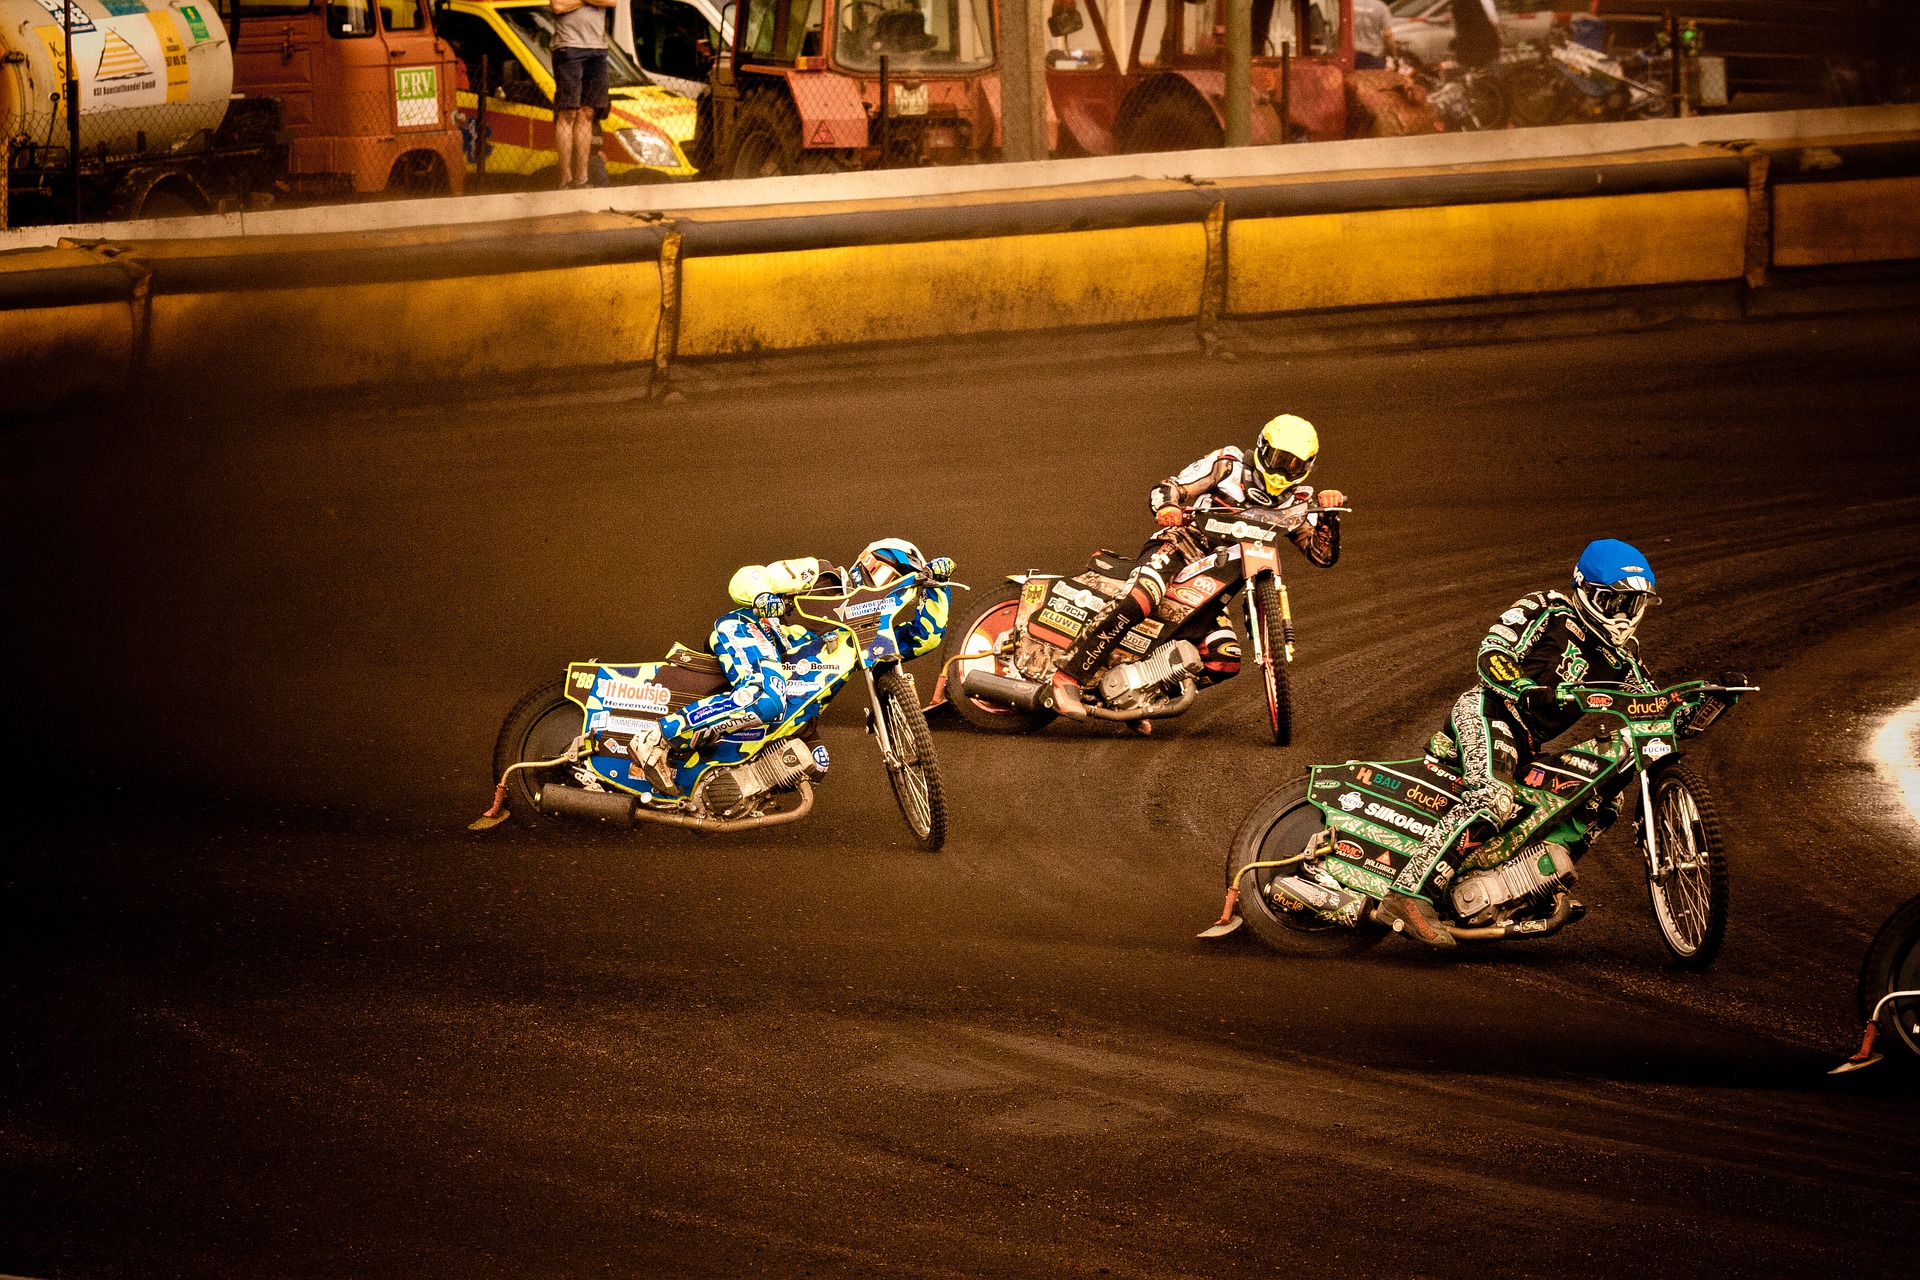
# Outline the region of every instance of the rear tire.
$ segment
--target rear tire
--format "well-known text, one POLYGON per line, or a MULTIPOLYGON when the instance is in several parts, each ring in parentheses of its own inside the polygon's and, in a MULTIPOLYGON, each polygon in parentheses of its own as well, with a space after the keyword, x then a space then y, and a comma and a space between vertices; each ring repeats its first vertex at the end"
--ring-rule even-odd
MULTIPOLYGON (((1728 913, 1727 869, 1717 812, 1704 782, 1684 764, 1675 763, 1660 771, 1650 782, 1663 876, 1649 876, 1649 894, 1660 936, 1678 966, 1699 971, 1711 965, 1723 943, 1728 913)), ((1644 852, 1644 826, 1640 837, 1644 852)))
POLYGON ((896 666, 876 679, 877 714, 882 716, 902 765, 888 767, 889 778, 903 816, 920 847, 928 852, 942 849, 946 836, 947 818, 942 785, 931 734, 911 680, 896 666))
MULTIPOLYGON (((1874 1006, 1891 991, 1920 989, 1920 896, 1907 901, 1882 925, 1869 948, 1863 964, 1858 987, 1859 1013, 1863 1022, 1872 1014, 1874 1006)), ((1920 1072, 1920 997, 1890 1002, 1881 1019, 1882 1032, 1875 1044, 1888 1060, 1910 1072, 1920 1072)))
POLYGON ((1269 726, 1275 746, 1290 747, 1293 733, 1289 667, 1279 595, 1271 575, 1263 572, 1254 585, 1255 597, 1263 628, 1262 646, 1265 657, 1262 663, 1262 676, 1269 716, 1269 726))
MULTIPOLYGON (((1030 710, 979 701, 966 695, 959 687, 964 667, 976 664, 955 662, 948 669, 947 699, 962 720, 980 731, 999 734, 1030 734, 1046 727, 1057 717, 1051 710, 1030 710)), ((987 595, 963 628, 947 632, 954 650, 942 660, 952 662, 954 655, 986 650, 1011 628, 1024 590, 1020 584, 1012 584, 987 595)), ((1025 678, 1005 659, 994 659, 992 673, 1010 678, 1025 678)))
POLYGON ((1264 943, 1283 954, 1331 956, 1350 955, 1374 945, 1384 931, 1364 921, 1358 928, 1326 923, 1272 908, 1264 892, 1274 876, 1289 874, 1289 868, 1261 869, 1241 875, 1241 870, 1250 863, 1288 858, 1300 853, 1314 834, 1326 827, 1324 816, 1308 800, 1308 781, 1303 778, 1275 790, 1259 801, 1235 834, 1226 859, 1226 886, 1239 885, 1238 910, 1247 928, 1264 943))
MULTIPOLYGON (((585 722, 584 711, 565 697, 565 678, 535 689, 514 705, 504 722, 493 753, 493 780, 496 784, 508 767, 526 760, 546 760, 562 755, 582 731, 585 722)), ((565 766, 538 770, 519 769, 508 777, 507 806, 511 813, 532 822, 542 819, 536 796, 545 784, 571 785, 573 779, 565 766)))

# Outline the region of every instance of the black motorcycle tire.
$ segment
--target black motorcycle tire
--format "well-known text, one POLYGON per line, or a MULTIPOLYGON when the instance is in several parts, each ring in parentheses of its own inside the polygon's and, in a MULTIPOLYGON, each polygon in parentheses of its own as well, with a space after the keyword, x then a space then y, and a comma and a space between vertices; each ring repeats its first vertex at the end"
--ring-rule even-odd
POLYGON ((1241 876, 1241 869, 1257 861, 1277 860, 1299 854, 1313 834, 1325 826, 1324 816, 1308 801, 1308 781, 1304 778, 1278 788, 1258 802, 1238 829, 1228 850, 1225 867, 1226 886, 1239 885, 1238 910, 1247 928, 1264 943, 1282 954, 1335 957, 1355 954, 1372 946, 1384 935, 1384 930, 1368 921, 1357 927, 1315 922, 1272 908, 1263 891, 1273 875, 1287 875, 1287 869, 1256 870, 1241 876))
POLYGON ((901 812, 921 849, 931 852, 942 848, 946 837, 947 817, 943 788, 931 734, 911 681, 897 666, 881 674, 876 681, 877 704, 874 714, 883 719, 902 765, 888 765, 889 779, 901 812))
MULTIPOLYGON (((507 715, 496 741, 493 756, 493 779, 496 784, 510 766, 529 760, 547 760, 563 755, 584 727, 584 711, 565 697, 565 678, 538 687, 519 700, 507 715)), ((507 779, 507 807, 514 816, 537 822, 543 817, 536 800, 540 789, 547 784, 568 784, 569 774, 565 765, 541 770, 517 769, 507 779)))
MULTIPOLYGON (((1656 815, 1669 803, 1691 802, 1695 817, 1686 824, 1694 867, 1686 875, 1688 901, 1683 902, 1648 875, 1649 895, 1657 929, 1675 964, 1689 970, 1704 970, 1712 964, 1724 942, 1729 902, 1726 859, 1720 825, 1713 800, 1701 777, 1686 766, 1676 762, 1657 772, 1650 780, 1656 815), (1675 918, 1675 905, 1705 917, 1691 927, 1675 918), (1691 935, 1677 938, 1676 930, 1691 935)), ((1656 820, 1656 829, 1664 838, 1672 828, 1656 820)), ((1644 827, 1639 834, 1644 853, 1644 827)))
MULTIPOLYGON (((1866 952, 1858 985, 1859 1016, 1864 1024, 1882 998, 1893 991, 1920 989, 1920 895, 1906 902, 1883 924, 1866 952)), ((1886 1060, 1912 1072, 1920 1072, 1920 997, 1890 1002, 1881 1017, 1876 1047, 1886 1060)))
MULTIPOLYGON (((1053 710, 1037 710, 982 703, 964 694, 958 687, 960 672, 958 663, 948 668, 947 700, 961 719, 974 728, 984 732, 1002 734, 1030 734, 1041 730, 1058 717, 1053 710)), ((979 625, 994 611, 1020 600, 1023 588, 1020 584, 1009 584, 1002 589, 985 595, 964 626, 947 632, 952 647, 950 653, 943 647, 942 662, 951 662, 956 655, 964 651, 968 639, 979 625)))
POLYGON ((1263 627, 1262 647, 1266 657, 1261 671, 1269 716, 1269 724, 1275 746, 1290 747, 1293 728, 1289 668, 1279 594, 1271 574, 1261 573, 1254 586, 1255 597, 1263 627))

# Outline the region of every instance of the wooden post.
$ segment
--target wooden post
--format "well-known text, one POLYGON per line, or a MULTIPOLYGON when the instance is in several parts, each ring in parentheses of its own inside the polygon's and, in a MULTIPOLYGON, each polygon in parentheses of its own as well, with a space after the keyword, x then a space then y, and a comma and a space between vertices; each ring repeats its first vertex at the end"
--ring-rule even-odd
POLYGON ((1280 126, 1280 142, 1285 143, 1290 141, 1290 66, 1293 43, 1292 39, 1285 39, 1281 46, 1279 110, 1280 126))
POLYGON ((1225 118, 1224 140, 1227 147, 1244 147, 1250 144, 1250 102, 1251 98, 1250 65, 1252 49, 1252 0, 1226 0, 1226 58, 1224 110, 1225 118))

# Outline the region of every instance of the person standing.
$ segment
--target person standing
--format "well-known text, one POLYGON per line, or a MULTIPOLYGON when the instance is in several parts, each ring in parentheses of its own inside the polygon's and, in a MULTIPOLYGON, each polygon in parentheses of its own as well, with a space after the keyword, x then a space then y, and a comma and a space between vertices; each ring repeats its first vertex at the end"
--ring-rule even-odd
POLYGON ((555 26, 551 51, 555 84, 554 111, 560 189, 586 188, 590 183, 589 165, 596 122, 610 112, 606 12, 613 9, 618 0, 549 0, 555 26))
POLYGON ((1385 31, 1394 19, 1385 0, 1353 0, 1353 22, 1356 71, 1382 69, 1386 67, 1385 31))
POLYGON ((1489 67, 1498 62, 1502 45, 1498 14, 1493 0, 1454 0, 1452 7, 1454 23, 1453 59, 1462 66, 1473 69, 1489 67))

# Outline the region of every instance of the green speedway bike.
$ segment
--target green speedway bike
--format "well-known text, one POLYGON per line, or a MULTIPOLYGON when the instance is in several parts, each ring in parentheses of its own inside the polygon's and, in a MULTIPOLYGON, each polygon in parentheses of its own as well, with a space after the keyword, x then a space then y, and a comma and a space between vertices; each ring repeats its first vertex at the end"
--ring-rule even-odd
MULTIPOLYGON (((1636 692, 1617 686, 1562 684, 1557 691, 1602 721, 1599 733, 1566 749, 1539 753, 1516 780, 1517 813, 1505 827, 1478 844, 1462 841, 1466 854, 1457 877, 1429 888, 1444 927, 1461 944, 1547 937, 1585 915, 1572 894, 1576 854, 1624 791, 1637 788, 1640 802, 1638 833, 1656 925, 1673 959, 1684 968, 1706 968, 1724 939, 1728 907, 1727 866, 1716 809, 1701 777, 1679 760, 1679 742, 1706 729, 1753 686, 1730 676, 1721 682, 1689 681, 1658 691, 1636 692)), ((1235 836, 1226 861, 1227 899, 1220 920, 1200 936, 1219 937, 1245 925, 1271 947, 1297 953, 1341 953, 1366 945, 1386 932, 1373 913, 1434 825, 1460 803, 1464 787, 1459 774, 1431 758, 1322 765, 1260 801, 1235 836)))

